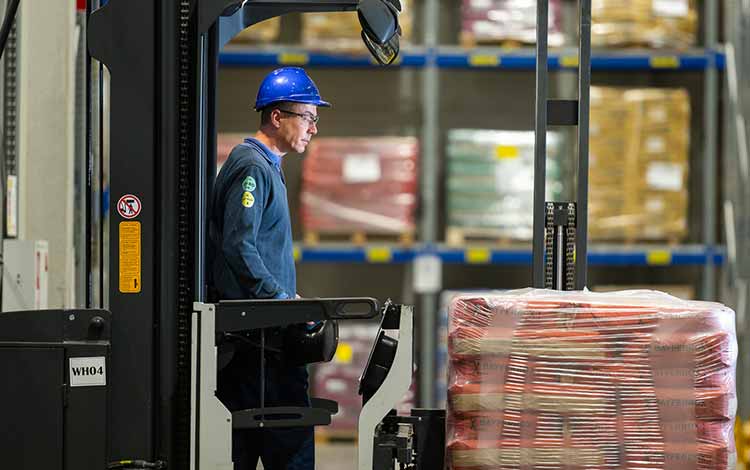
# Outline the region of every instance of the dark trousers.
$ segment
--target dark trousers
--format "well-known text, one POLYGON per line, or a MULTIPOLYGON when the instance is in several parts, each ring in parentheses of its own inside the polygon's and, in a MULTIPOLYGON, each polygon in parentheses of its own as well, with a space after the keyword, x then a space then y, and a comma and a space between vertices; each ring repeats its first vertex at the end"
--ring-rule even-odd
MULTIPOLYGON (((259 429, 233 431, 232 454, 235 470, 256 470, 259 458, 265 470, 314 470, 314 436, 312 427, 259 429)), ((219 372, 217 396, 225 405, 231 411, 260 407, 260 354, 258 350, 237 352, 228 366, 219 372)), ((266 358, 265 373, 266 378, 265 395, 265 406, 309 406, 308 387, 308 374, 305 367, 287 367, 270 354, 266 358)))

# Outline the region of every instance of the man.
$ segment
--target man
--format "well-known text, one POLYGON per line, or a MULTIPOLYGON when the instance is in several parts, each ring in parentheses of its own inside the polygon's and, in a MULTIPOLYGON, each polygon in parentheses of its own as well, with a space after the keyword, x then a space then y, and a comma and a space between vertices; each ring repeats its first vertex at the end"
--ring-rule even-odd
MULTIPOLYGON (((217 176, 212 197, 209 227, 209 280, 218 299, 286 299, 296 297, 296 280, 290 219, 285 182, 280 160, 289 152, 303 153, 317 131, 317 107, 330 107, 329 103, 322 100, 317 87, 302 68, 286 67, 272 72, 262 81, 254 108, 261 113, 260 130, 233 149, 217 176)), ((313 429, 301 428, 234 431, 233 437, 233 459, 236 470, 255 470, 259 458, 266 470, 312 470, 314 466, 314 450, 313 429)), ((228 366, 219 372, 217 395, 231 411, 260 407, 260 352, 258 348, 248 347, 237 351, 228 366)), ((303 367, 293 367, 283 364, 275 354, 269 352, 266 356, 265 372, 266 384, 264 397, 266 406, 309 406, 307 370, 303 367)))

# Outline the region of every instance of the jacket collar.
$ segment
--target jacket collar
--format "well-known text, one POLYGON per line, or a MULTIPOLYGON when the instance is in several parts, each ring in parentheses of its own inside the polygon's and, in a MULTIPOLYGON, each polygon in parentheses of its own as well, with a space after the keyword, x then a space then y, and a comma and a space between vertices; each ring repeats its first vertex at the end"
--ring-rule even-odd
POLYGON ((278 155, 273 152, 264 144, 258 140, 252 137, 249 137, 244 140, 244 142, 251 145, 255 145, 261 149, 264 157, 268 162, 278 170, 281 171, 281 163, 282 157, 278 155))

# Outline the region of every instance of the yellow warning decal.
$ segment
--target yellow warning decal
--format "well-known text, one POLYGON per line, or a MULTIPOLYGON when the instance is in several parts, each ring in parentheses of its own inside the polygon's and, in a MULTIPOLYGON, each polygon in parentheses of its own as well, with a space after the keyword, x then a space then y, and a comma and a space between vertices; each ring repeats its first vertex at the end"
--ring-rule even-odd
POLYGON ((664 250, 654 250, 647 253, 647 264, 651 266, 667 266, 672 264, 672 253, 668 251, 664 250))
POLYGON ((392 253, 390 248, 384 247, 378 247, 374 248, 369 248, 366 252, 366 257, 369 262, 374 263, 387 263, 391 261, 392 257, 392 253))
POLYGON ((500 57, 496 55, 482 54, 471 54, 468 58, 469 65, 475 67, 495 67, 499 66, 501 62, 500 57))
POLYGON ((574 68, 579 66, 579 60, 578 56, 562 56, 559 62, 561 67, 566 68, 574 68))
POLYGON ((656 56, 650 58, 650 64, 652 68, 657 69, 678 69, 681 64, 679 57, 673 56, 656 56))
POLYGON ((141 293, 141 259, 142 255, 141 242, 141 223, 136 221, 128 221, 119 223, 119 289, 121 293, 141 293))
POLYGON ((306 65, 309 61, 309 55, 305 53, 280 53, 278 56, 278 63, 282 65, 306 65))
POLYGON ((515 146, 502 145, 498 145, 495 149, 495 154, 496 158, 501 159, 511 159, 518 158, 520 153, 519 148, 515 146))
POLYGON ((478 248, 470 248, 465 251, 465 261, 470 264, 486 264, 490 262, 492 258, 490 249, 478 248))
POLYGON ((351 364, 353 357, 353 347, 349 343, 345 342, 340 342, 335 353, 335 362, 343 364, 351 364))

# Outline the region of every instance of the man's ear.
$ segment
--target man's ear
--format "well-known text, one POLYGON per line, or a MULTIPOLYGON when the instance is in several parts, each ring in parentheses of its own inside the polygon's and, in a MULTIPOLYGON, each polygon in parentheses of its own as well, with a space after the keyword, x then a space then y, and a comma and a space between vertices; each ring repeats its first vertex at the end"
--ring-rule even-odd
POLYGON ((281 118, 282 112, 277 108, 278 109, 273 109, 270 114, 270 118, 269 121, 272 126, 277 129, 280 128, 281 124, 281 118))

